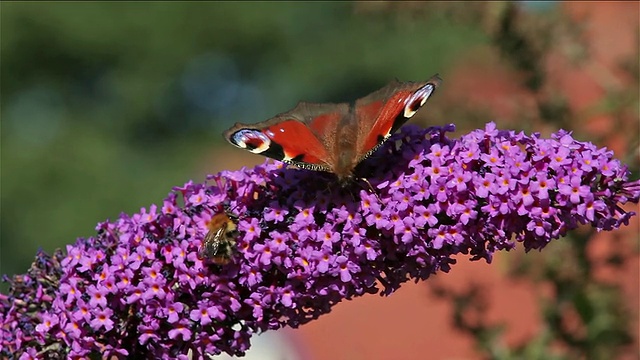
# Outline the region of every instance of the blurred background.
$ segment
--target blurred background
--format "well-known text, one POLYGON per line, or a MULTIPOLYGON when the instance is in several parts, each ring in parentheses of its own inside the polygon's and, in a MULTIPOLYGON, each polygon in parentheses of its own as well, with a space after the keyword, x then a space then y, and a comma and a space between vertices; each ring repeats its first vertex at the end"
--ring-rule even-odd
MULTIPOLYGON (((3 2, 0 6, 1 207, 0 228, 0 274, 24 274, 39 247, 48 252, 94 234, 96 223, 160 203, 173 187, 189 181, 202 182, 207 174, 262 163, 264 158, 234 149, 219 134, 236 121, 254 123, 294 107, 298 101, 329 102, 353 101, 393 80, 421 81, 439 72, 445 83, 412 122, 425 126, 455 123, 460 134, 495 120, 499 127, 547 135, 561 128, 573 130, 576 138, 609 147, 638 176, 639 152, 639 4, 635 2, 330 2, 323 3, 145 2, 3 2)), ((274 359, 638 359, 639 255, 640 222, 636 216, 628 227, 610 234, 598 234, 586 227, 540 252, 525 255, 520 251, 498 255, 492 265, 460 258, 450 274, 441 274, 422 284, 408 284, 389 298, 367 296, 337 305, 333 312, 298 329, 276 332, 280 340, 256 341, 256 359, 267 357, 261 349, 288 348, 274 359)))

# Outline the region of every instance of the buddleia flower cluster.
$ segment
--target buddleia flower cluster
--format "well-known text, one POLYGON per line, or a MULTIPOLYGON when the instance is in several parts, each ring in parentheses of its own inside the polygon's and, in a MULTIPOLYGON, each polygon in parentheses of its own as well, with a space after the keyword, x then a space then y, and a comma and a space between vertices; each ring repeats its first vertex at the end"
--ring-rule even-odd
POLYGON ((240 356, 249 348, 252 334, 305 324, 330 311, 339 302, 367 294, 389 295, 407 281, 420 281, 442 271, 449 272, 459 253, 490 262, 495 251, 513 249, 519 242, 527 250, 540 249, 583 223, 601 230, 612 230, 627 224, 633 214, 620 206, 628 202, 639 202, 640 181, 629 181, 629 172, 609 150, 575 140, 568 131, 559 131, 549 138, 499 130, 491 123, 456 140, 446 136, 454 126, 423 128, 406 126, 359 166, 350 183, 337 183, 333 174, 286 168, 278 162, 208 177, 206 183, 189 183, 175 188, 160 205, 98 224, 96 236, 84 239, 51 256, 40 252, 29 273, 8 279, 12 290, 1 298, 1 357, 21 359, 59 357, 77 359, 98 355, 103 358, 198 359, 223 352, 240 356), (221 266, 196 256, 212 217, 224 211, 237 226, 234 236, 235 249, 230 262, 221 266))

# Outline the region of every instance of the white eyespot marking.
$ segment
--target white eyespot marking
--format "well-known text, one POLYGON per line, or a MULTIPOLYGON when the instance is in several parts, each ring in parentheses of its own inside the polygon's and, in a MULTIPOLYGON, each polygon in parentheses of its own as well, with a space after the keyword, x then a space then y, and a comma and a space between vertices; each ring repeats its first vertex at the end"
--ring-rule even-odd
POLYGON ((230 140, 231 143, 239 148, 246 149, 255 154, 259 154, 269 149, 271 141, 267 135, 262 132, 258 130, 250 129, 241 129, 231 135, 230 140))
POLYGON ((424 86, 416 91, 406 100, 405 104, 404 113, 404 117, 408 119, 415 115, 416 112, 425 104, 427 100, 430 96, 435 88, 433 84, 429 83, 424 86))

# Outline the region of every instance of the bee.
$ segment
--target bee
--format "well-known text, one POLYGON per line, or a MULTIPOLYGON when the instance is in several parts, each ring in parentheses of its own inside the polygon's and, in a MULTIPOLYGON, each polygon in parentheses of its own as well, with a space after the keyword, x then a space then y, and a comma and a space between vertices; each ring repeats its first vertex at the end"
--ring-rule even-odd
POLYGON ((204 238, 198 253, 198 258, 208 260, 217 265, 225 265, 229 263, 235 250, 238 232, 236 222, 226 212, 222 212, 213 216, 207 225, 208 231, 204 238))

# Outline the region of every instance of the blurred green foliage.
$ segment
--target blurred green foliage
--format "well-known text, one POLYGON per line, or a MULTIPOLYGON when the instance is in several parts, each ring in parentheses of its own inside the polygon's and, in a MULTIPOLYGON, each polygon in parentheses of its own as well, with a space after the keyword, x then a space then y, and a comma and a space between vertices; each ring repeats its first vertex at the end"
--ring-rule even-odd
POLYGON ((462 22, 436 13, 417 16, 410 11, 367 11, 365 3, 171 2, 136 3, 100 2, 17 2, 1 4, 1 166, 1 191, 0 274, 24 273, 39 247, 48 252, 74 242, 76 237, 93 235, 95 223, 160 202, 174 185, 204 180, 207 156, 222 145, 221 131, 235 121, 256 122, 293 107, 297 101, 345 101, 360 97, 393 79, 422 80, 437 72, 446 73, 446 66, 469 46, 489 41, 471 22, 462 22))

